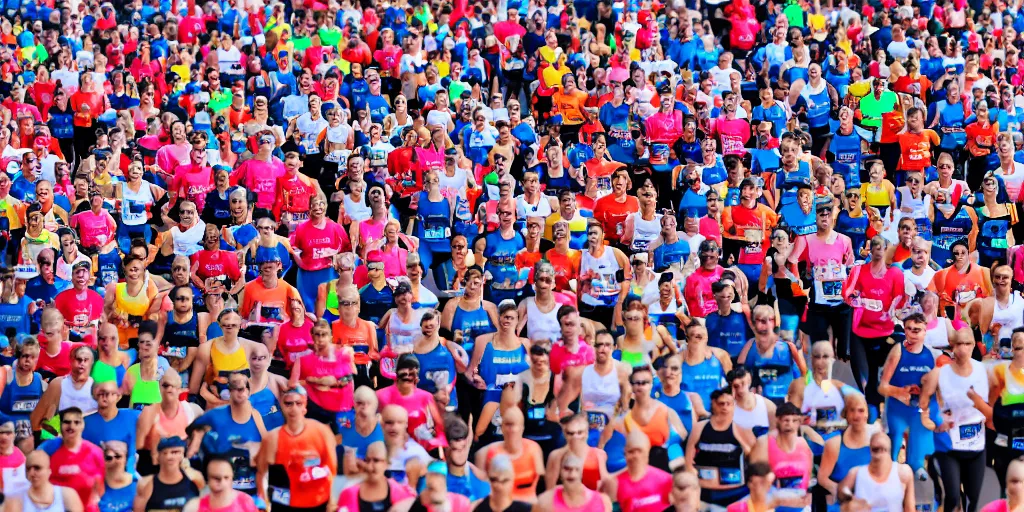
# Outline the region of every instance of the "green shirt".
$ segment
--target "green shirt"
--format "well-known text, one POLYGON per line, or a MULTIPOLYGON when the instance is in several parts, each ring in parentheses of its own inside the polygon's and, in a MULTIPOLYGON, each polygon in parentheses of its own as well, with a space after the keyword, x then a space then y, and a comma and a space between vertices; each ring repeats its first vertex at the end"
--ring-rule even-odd
POLYGON ((880 98, 876 100, 873 91, 861 99, 859 105, 863 117, 861 124, 865 126, 880 127, 882 115, 893 111, 898 98, 895 93, 886 89, 882 93, 880 98))

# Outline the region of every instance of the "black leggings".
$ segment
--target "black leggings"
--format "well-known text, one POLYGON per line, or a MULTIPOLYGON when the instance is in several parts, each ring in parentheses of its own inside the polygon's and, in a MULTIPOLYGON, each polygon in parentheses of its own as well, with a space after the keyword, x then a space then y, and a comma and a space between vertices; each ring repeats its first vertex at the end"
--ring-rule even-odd
POLYGON ((850 309, 844 305, 833 307, 810 305, 805 319, 800 329, 810 337, 810 343, 834 339, 833 344, 837 358, 844 360, 849 360, 850 356, 849 338, 850 330, 850 309), (830 339, 828 331, 831 326, 832 336, 830 339))
POLYGON ((874 338, 863 338, 854 334, 851 343, 851 366, 858 385, 864 393, 867 403, 877 408, 882 402, 882 398, 877 389, 879 384, 879 375, 892 346, 886 342, 888 337, 874 338))
POLYGON ((955 450, 946 452, 936 452, 934 456, 939 472, 943 488, 943 512, 951 512, 959 507, 965 512, 976 512, 979 507, 978 501, 985 474, 985 451, 972 452, 955 450), (961 493, 961 482, 963 490, 961 493))
POLYGON ((994 460, 993 468, 997 476, 997 480, 1001 490, 1000 495, 1005 495, 1006 487, 1006 476, 1010 462, 1016 459, 1024 456, 1024 452, 1011 449, 1007 447, 994 447, 992 453, 994 460))

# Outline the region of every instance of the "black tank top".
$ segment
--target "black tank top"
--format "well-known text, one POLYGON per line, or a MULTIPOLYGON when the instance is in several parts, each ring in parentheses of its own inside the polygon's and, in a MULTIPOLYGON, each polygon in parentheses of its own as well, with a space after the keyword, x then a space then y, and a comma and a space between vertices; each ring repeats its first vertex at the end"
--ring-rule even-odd
POLYGON ((392 507, 392 501, 390 495, 390 484, 387 488, 387 494, 384 499, 372 502, 364 500, 362 497, 358 497, 359 512, 386 512, 392 507))
POLYGON ((505 509, 498 511, 492 509, 488 499, 483 499, 472 512, 529 512, 533 509, 531 505, 520 501, 514 501, 505 509))
POLYGON ((693 464, 697 466, 699 477, 703 480, 709 480, 717 478, 722 485, 737 485, 744 483, 744 471, 743 462, 744 454, 742 445, 736 437, 733 431, 733 423, 729 424, 724 431, 715 430, 709 421, 704 427, 698 440, 693 464))
POLYGON ((146 505, 146 511, 175 511, 180 512, 188 501, 199 496, 199 489, 193 481, 190 479, 182 469, 181 474, 182 478, 180 482, 173 484, 168 484, 161 481, 158 474, 153 475, 153 484, 152 493, 146 505))
POLYGON ((523 384, 521 401, 523 405, 524 423, 524 437, 538 443, 546 457, 561 444, 559 442, 562 435, 560 423, 547 420, 546 415, 546 405, 555 400, 554 390, 554 373, 550 372, 549 376, 548 391, 540 404, 534 404, 531 399, 531 391, 529 385, 523 384))

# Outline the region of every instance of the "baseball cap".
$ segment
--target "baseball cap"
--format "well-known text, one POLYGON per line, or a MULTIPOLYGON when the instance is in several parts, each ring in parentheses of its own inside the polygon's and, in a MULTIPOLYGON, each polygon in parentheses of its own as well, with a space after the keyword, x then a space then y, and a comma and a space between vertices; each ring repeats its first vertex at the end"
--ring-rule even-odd
POLYGON ((166 449, 181 448, 185 448, 186 444, 185 440, 177 436, 168 437, 162 438, 159 442, 157 447, 158 451, 162 451, 166 449))
POLYGON ((72 266, 72 270, 73 272, 83 268, 87 270, 91 270, 91 262, 88 260, 81 260, 76 262, 72 266))

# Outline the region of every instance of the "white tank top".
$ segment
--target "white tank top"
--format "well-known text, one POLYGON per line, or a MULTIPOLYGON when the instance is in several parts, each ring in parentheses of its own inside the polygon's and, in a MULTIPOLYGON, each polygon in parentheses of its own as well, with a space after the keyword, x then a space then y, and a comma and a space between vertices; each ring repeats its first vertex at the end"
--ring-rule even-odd
POLYGON ((583 369, 581 381, 581 406, 586 411, 602 412, 612 416, 616 403, 620 400, 621 396, 617 370, 613 367, 612 371, 604 376, 599 375, 592 364, 583 369))
POLYGON ((42 507, 34 502, 30 497, 26 491, 23 502, 23 512, 65 512, 63 493, 64 487, 58 486, 53 486, 54 492, 54 499, 53 503, 46 507, 42 507))
POLYGON ((147 220, 146 207, 152 205, 155 201, 149 183, 143 180, 138 192, 132 191, 126 182, 122 182, 121 189, 122 194, 121 209, 121 219, 123 224, 133 226, 144 224, 147 220))
POLYGON ((344 143, 348 140, 351 128, 349 125, 342 123, 341 125, 334 127, 327 126, 325 136, 326 142, 337 145, 342 145, 342 147, 330 151, 325 155, 324 160, 328 162, 339 163, 344 159, 344 156, 347 151, 344 147, 344 143))
POLYGON ((950 345, 948 335, 948 319, 940 317, 936 319, 934 324, 928 324, 924 343, 927 348, 938 350, 948 349, 950 345))
POLYGON ((908 186, 898 187, 900 194, 900 203, 897 208, 909 207, 913 211, 909 212, 903 212, 903 217, 907 217, 915 219, 926 219, 928 210, 930 203, 929 196, 922 191, 921 197, 917 198, 913 197, 908 186))
POLYGON ((756 427, 762 427, 766 429, 770 426, 765 399, 759 395, 755 395, 755 405, 753 409, 748 411, 744 409, 737 403, 734 409, 734 416, 733 420, 736 425, 752 430, 756 427))
POLYGON ((525 298, 527 313, 527 336, 532 340, 541 340, 548 339, 554 342, 561 338, 560 326, 557 319, 557 314, 559 307, 557 301, 551 311, 545 313, 541 312, 537 305, 534 297, 525 298))
POLYGON ((614 306, 617 301, 620 289, 616 274, 621 268, 615 256, 615 252, 607 246, 600 258, 595 258, 588 250, 582 253, 580 268, 580 276, 588 276, 591 288, 589 293, 582 294, 581 301, 589 306, 614 306))
POLYGON ((1004 306, 1000 305, 998 300, 995 300, 991 323, 1000 325, 1000 338, 1008 338, 1013 329, 1024 326, 1024 298, 1020 297, 1016 292, 1011 292, 1009 302, 1004 306))
POLYGON ((533 205, 527 202, 524 195, 516 196, 517 214, 517 218, 522 219, 529 217, 536 217, 538 216, 546 218, 552 214, 550 203, 547 196, 541 194, 537 204, 533 205))
POLYGON ((661 226, 660 222, 662 215, 656 214, 654 220, 643 220, 641 212, 635 212, 630 214, 633 218, 633 224, 634 228, 633 239, 630 244, 630 250, 635 253, 642 252, 646 252, 651 242, 659 236, 661 231, 661 226))
POLYGON ((364 200, 357 202, 352 200, 349 194, 344 195, 343 201, 345 212, 353 222, 362 222, 362 221, 370 218, 372 214, 372 208, 365 203, 365 188, 362 195, 364 200))
POLYGON ((173 243, 173 251, 175 255, 190 256, 202 249, 201 243, 205 233, 205 223, 201 220, 183 233, 178 226, 172 227, 170 231, 173 243))
POLYGON ((913 298, 919 292, 925 291, 935 275, 936 271, 930 268, 926 267, 920 276, 915 274, 911 269, 904 270, 905 290, 905 294, 913 298))
POLYGON ((391 315, 388 324, 388 340, 391 344, 392 350, 398 354, 408 353, 413 351, 413 343, 416 338, 422 334, 420 320, 426 310, 418 310, 414 309, 411 320, 407 323, 401 321, 397 309, 391 315))
POLYGON ((98 408, 98 404, 92 396, 93 379, 90 377, 80 389, 75 389, 69 374, 68 378, 62 379, 61 384, 61 394, 58 405, 58 411, 62 411, 70 407, 75 407, 82 410, 84 416, 96 412, 98 408))
POLYGON ((870 474, 867 465, 859 467, 855 478, 855 497, 863 499, 871 506, 872 512, 903 512, 904 490, 899 480, 898 463, 893 463, 886 481, 878 484, 870 474))
POLYGON ((967 391, 972 388, 984 401, 988 402, 989 389, 986 368, 982 362, 971 359, 971 373, 966 378, 958 375, 951 364, 941 367, 939 371, 938 384, 944 407, 939 410, 946 419, 951 416, 955 426, 948 431, 953 450, 978 452, 985 448, 985 415, 975 408, 973 401, 967 396, 967 391))
POLYGON ((813 379, 806 385, 803 395, 802 411, 810 417, 810 425, 818 430, 823 430, 827 431, 833 428, 845 428, 846 423, 842 416, 845 403, 840 388, 834 385, 831 381, 827 381, 824 388, 813 379))

